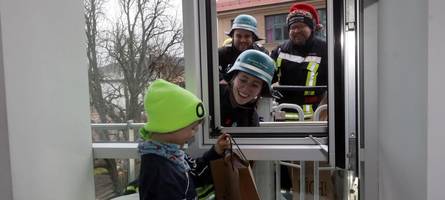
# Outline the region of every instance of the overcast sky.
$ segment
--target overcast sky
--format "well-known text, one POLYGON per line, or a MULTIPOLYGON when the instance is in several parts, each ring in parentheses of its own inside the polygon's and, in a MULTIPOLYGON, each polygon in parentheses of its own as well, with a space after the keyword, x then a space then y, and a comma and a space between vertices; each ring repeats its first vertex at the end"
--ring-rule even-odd
MULTIPOLYGON (((107 18, 111 18, 111 19, 119 17, 119 13, 118 11, 119 7, 118 2, 120 0, 108 0, 108 1, 105 6, 107 18)), ((174 16, 176 12, 179 20, 182 22, 182 0, 168 0, 172 7, 173 8, 169 9, 169 13, 174 16)))

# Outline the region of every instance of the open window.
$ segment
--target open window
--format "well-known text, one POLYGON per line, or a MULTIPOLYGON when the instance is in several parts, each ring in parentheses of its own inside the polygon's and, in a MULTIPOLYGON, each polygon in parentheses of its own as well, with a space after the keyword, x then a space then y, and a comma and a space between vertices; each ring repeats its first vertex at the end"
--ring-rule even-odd
MULTIPOLYGON (((186 87, 200 96, 204 101, 209 115, 200 132, 190 146, 193 152, 197 153, 213 144, 220 128, 231 134, 242 147, 250 159, 257 160, 302 160, 329 161, 332 166, 339 166, 344 168, 348 159, 346 155, 349 150, 351 135, 357 139, 357 86, 358 62, 356 58, 358 46, 356 40, 358 34, 357 30, 356 15, 358 8, 355 1, 335 2, 331 0, 310 2, 319 10, 324 28, 324 32, 317 33, 322 37, 326 37, 327 49, 328 79, 327 85, 309 86, 305 88, 283 85, 274 88, 275 91, 299 91, 304 90, 323 91, 327 94, 327 104, 318 108, 328 112, 328 120, 320 120, 316 117, 308 120, 299 112, 300 108, 290 105, 278 105, 273 97, 264 97, 259 100, 257 109, 261 121, 259 127, 221 127, 220 86, 218 71, 218 49, 225 41, 224 32, 229 30, 234 18, 239 14, 249 14, 255 16, 258 22, 258 32, 264 40, 259 42, 265 47, 272 49, 279 43, 290 37, 286 34, 287 26, 283 26, 283 16, 294 2, 285 1, 272 4, 265 3, 261 5, 241 7, 223 12, 221 8, 217 12, 217 6, 221 6, 226 1, 216 1, 196 0, 183 3, 184 15, 184 34, 186 77, 186 87), (274 113, 283 109, 296 110, 296 120, 277 121, 274 113)), ((317 110, 314 115, 320 114, 317 110)))

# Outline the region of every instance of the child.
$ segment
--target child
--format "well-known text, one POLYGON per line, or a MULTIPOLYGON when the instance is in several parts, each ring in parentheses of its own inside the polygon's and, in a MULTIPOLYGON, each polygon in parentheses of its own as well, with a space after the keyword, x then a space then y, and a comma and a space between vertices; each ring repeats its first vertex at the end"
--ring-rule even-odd
MULTIPOLYGON (((176 85, 160 79, 158 79, 151 84, 146 93, 144 101, 144 105, 148 120, 145 126, 140 131, 141 136, 144 141, 139 144, 138 148, 141 155, 141 165, 139 179, 139 195, 141 200, 157 200, 161 199, 170 200, 182 200, 197 199, 197 192, 194 190, 199 186, 212 184, 212 179, 210 171, 209 162, 222 157, 224 150, 229 147, 228 134, 223 134, 219 136, 215 145, 200 158, 193 160, 181 149, 186 142, 193 137, 205 116, 205 111, 201 100, 190 92, 176 85)), ((205 191, 213 191, 210 187, 205 191)), ((200 196, 206 196, 206 194, 200 194, 200 196)))

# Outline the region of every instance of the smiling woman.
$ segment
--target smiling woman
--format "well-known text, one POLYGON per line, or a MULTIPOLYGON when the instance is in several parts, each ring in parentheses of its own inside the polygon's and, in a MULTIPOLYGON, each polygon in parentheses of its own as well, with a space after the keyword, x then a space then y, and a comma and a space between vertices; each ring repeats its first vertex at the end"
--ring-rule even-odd
POLYGON ((270 89, 272 78, 274 73, 275 65, 272 59, 268 55, 256 50, 247 50, 240 54, 235 63, 228 73, 231 78, 228 84, 220 84, 221 120, 221 125, 225 127, 248 126, 259 126, 259 118, 256 110, 258 98, 264 95, 270 95, 270 89))

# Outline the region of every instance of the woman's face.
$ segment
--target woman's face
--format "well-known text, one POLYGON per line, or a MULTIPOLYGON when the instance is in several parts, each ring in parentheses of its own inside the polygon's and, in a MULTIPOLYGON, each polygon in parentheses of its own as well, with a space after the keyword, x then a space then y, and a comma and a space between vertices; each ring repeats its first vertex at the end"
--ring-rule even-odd
POLYGON ((240 72, 234 77, 233 82, 232 92, 235 100, 239 105, 243 105, 248 103, 257 98, 260 93, 263 86, 263 81, 260 79, 243 72, 240 72))

